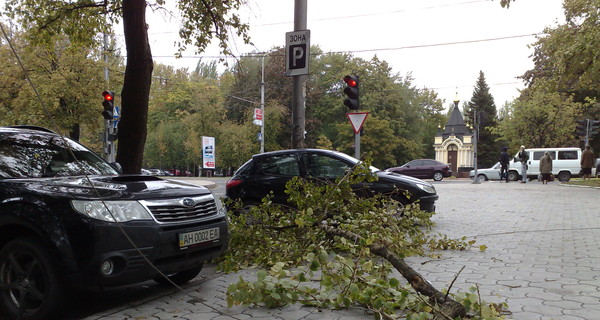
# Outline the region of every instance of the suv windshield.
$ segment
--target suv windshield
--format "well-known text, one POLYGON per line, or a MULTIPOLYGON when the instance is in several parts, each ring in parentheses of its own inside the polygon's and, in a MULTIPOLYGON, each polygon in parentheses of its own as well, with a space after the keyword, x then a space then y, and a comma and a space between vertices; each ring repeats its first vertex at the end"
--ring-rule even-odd
POLYGON ((58 176, 97 175, 114 175, 119 174, 111 165, 86 148, 70 139, 51 134, 41 133, 23 133, 8 132, 0 134, 0 178, 33 178, 58 176))

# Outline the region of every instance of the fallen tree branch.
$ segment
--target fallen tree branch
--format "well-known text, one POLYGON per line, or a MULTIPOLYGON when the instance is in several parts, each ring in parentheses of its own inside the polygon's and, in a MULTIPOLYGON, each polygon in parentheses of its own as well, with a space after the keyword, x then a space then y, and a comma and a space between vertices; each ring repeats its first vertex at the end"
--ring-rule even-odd
MULTIPOLYGON (((373 253, 385 259, 392 264, 395 269, 399 271, 402 275, 417 292, 428 297, 440 307, 435 319, 454 319, 457 317, 465 317, 466 311, 463 305, 453 299, 449 298, 443 293, 438 290, 425 279, 402 259, 381 244, 372 244, 367 246, 373 253)), ((361 240, 361 236, 349 231, 343 230, 324 224, 318 225, 322 230, 331 235, 336 235, 357 242, 361 240)))

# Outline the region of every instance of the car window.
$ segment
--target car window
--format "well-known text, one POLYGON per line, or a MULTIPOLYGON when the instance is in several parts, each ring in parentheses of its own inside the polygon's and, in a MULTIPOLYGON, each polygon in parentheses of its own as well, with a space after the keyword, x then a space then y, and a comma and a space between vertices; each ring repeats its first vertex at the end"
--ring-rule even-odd
POLYGON ((33 178, 59 176, 92 175, 112 175, 119 174, 108 163, 86 148, 70 139, 52 135, 34 134, 24 134, 8 134, 0 136, 0 177, 7 178, 33 178))
POLYGON ((423 161, 422 165, 425 166, 433 166, 439 164, 436 161, 432 160, 423 160, 422 163, 423 161))
POLYGON ((243 175, 241 176, 249 175, 251 170, 253 161, 251 160, 249 160, 238 169, 235 173, 235 175, 243 175))
POLYGON ((561 160, 571 160, 578 159, 578 154, 576 150, 571 150, 573 151, 558 151, 558 159, 561 160))
POLYGON ((351 167, 345 162, 335 158, 325 155, 311 153, 304 155, 304 163, 306 164, 307 172, 309 176, 317 178, 332 179, 340 177, 346 174, 351 167))
POLYGON ((420 160, 413 160, 409 162, 408 161, 407 166, 415 167, 413 166, 420 166, 422 165, 420 160))
POLYGON ((266 158, 262 159, 258 167, 258 171, 266 175, 294 176, 299 176, 298 162, 295 155, 291 154, 289 155, 276 155, 266 158))

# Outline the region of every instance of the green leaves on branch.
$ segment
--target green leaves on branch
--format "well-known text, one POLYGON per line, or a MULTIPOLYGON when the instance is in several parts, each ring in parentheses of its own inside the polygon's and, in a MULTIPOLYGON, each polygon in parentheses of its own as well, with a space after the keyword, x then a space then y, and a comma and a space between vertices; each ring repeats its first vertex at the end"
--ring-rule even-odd
MULTIPOLYGON (((431 238, 428 234, 431 224, 431 213, 420 211, 417 206, 403 206, 385 196, 357 197, 352 188, 378 178, 369 170, 370 161, 366 161, 341 178, 331 182, 294 179, 287 184, 286 190, 291 200, 290 206, 274 205, 268 196, 259 205, 249 208, 242 214, 229 216, 231 233, 229 250, 222 259, 220 266, 224 271, 233 271, 250 266, 257 268, 256 279, 241 279, 229 286, 227 296, 228 306, 241 304, 274 307, 297 303, 322 308, 334 308, 362 307, 379 319, 390 319, 400 317, 408 319, 431 319, 440 309, 433 297, 429 298, 417 293, 413 282, 415 277, 421 277, 413 270, 399 270, 397 266, 403 257, 428 254, 424 248, 464 250, 475 244, 464 239, 449 239, 444 236, 431 238), (402 274, 409 274, 414 279, 402 278, 402 274)), ((490 317, 479 317, 474 314, 474 319, 495 319, 490 317)), ((472 310, 483 304, 469 304, 472 310)), ((465 310, 464 305, 457 303, 460 309, 465 310)), ((438 291, 438 296, 445 296, 438 291)))

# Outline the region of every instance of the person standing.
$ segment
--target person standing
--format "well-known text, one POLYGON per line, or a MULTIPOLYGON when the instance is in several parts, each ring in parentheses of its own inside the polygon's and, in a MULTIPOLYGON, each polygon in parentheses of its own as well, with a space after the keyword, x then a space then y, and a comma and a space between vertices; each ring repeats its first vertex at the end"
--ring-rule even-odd
POLYGON ((545 184, 550 180, 552 173, 552 158, 549 153, 549 152, 546 151, 540 160, 540 170, 542 177, 542 183, 545 184))
POLYGON ((502 151, 499 160, 499 161, 501 165, 500 178, 500 182, 504 177, 507 184, 509 182, 508 175, 508 167, 510 162, 510 158, 507 152, 508 148, 503 146, 502 151))
POLYGON ((527 168, 528 170, 527 163, 529 158, 528 153, 529 152, 525 151, 525 147, 526 146, 522 145, 519 152, 517 156, 518 159, 521 163, 521 171, 522 179, 521 183, 526 183, 527 179, 527 168))
POLYGON ((590 146, 586 144, 585 149, 582 153, 581 162, 581 167, 583 176, 583 180, 586 180, 586 177, 589 181, 591 178, 591 172, 592 168, 594 165, 594 156, 590 146))

